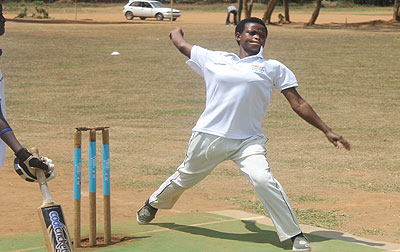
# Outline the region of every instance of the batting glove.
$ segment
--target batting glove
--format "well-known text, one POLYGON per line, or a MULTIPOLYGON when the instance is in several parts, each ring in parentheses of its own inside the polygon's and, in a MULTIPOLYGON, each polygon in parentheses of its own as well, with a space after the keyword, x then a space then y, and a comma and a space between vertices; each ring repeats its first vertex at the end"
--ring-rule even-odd
POLYGON ((15 153, 16 157, 14 161, 14 168, 17 174, 21 176, 21 178, 29 182, 37 182, 36 171, 37 169, 41 169, 45 172, 46 182, 56 177, 54 173, 53 174, 54 169, 54 165, 52 162, 52 160, 46 157, 43 157, 39 159, 35 157, 27 150, 24 148, 15 153))

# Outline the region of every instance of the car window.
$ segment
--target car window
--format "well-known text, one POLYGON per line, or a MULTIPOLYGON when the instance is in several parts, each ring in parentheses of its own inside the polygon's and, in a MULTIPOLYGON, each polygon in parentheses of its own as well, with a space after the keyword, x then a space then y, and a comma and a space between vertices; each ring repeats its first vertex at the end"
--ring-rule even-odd
POLYGON ((149 3, 145 2, 143 2, 143 7, 146 8, 152 8, 152 7, 149 3))
POLYGON ((154 7, 157 8, 166 8, 166 6, 160 2, 156 1, 153 1, 151 2, 154 7))
POLYGON ((133 2, 130 6, 140 7, 141 3, 142 2, 133 2))

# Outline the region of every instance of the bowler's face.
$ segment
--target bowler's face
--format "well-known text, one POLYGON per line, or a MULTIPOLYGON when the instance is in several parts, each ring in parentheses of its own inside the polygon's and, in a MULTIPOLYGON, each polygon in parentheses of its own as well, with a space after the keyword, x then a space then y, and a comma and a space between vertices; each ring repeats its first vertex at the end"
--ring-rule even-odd
POLYGON ((266 41, 267 35, 264 26, 258 23, 252 23, 250 22, 245 24, 244 29, 242 33, 236 33, 236 39, 239 43, 241 48, 245 51, 250 55, 256 55, 259 51, 261 46, 265 47, 264 46, 266 41))
POLYGON ((0 5, 0 36, 4 34, 5 30, 5 24, 6 20, 3 15, 3 10, 1 2, 0 5))

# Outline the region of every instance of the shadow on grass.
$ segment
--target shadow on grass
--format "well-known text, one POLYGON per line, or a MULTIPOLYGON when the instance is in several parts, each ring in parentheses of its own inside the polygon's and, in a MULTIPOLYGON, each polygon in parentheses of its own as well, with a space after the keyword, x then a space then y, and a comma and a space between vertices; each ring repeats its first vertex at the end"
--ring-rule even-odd
POLYGON ((292 248, 292 244, 290 240, 284 242, 280 242, 278 237, 275 231, 265 230, 260 229, 256 224, 256 222, 251 221, 247 221, 241 220, 247 230, 251 231, 251 233, 231 233, 218 231, 202 227, 186 225, 182 225, 174 223, 154 223, 150 224, 161 227, 194 235, 198 235, 208 237, 221 239, 238 241, 254 243, 263 243, 270 244, 276 247, 282 248, 286 250, 290 250, 292 248))
MULTIPOLYGON (((240 233, 224 232, 206 228, 197 226, 184 225, 173 223, 155 223, 149 224, 172 230, 187 233, 192 235, 196 235, 213 238, 245 242, 269 244, 278 248, 286 250, 292 250, 292 241, 288 240, 281 243, 275 231, 260 229, 255 221, 247 221, 241 220, 245 228, 251 232, 240 233)), ((352 243, 364 244, 364 245, 377 247, 386 245, 384 243, 360 240, 353 237, 346 237, 344 233, 335 231, 317 231, 306 234, 311 243, 316 243, 331 240, 339 240, 352 243)))
POLYGON ((330 237, 325 239, 335 239, 344 241, 354 243, 362 244, 370 246, 383 246, 386 244, 382 243, 375 242, 360 240, 353 237, 348 237, 344 236, 344 233, 335 231, 317 231, 309 233, 312 234, 310 235, 321 237, 321 236, 326 237, 330 237))

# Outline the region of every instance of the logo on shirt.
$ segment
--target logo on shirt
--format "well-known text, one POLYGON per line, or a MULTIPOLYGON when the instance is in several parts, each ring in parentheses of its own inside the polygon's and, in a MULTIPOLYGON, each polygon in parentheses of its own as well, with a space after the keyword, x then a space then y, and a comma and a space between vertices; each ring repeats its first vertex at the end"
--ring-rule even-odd
POLYGON ((252 69, 253 72, 260 73, 265 73, 265 71, 264 67, 256 65, 251 65, 252 69))

